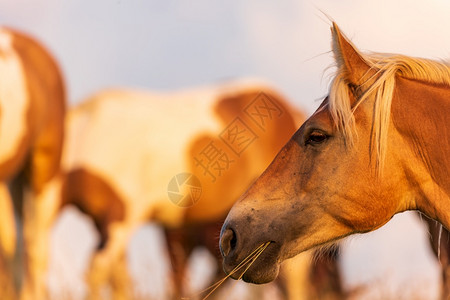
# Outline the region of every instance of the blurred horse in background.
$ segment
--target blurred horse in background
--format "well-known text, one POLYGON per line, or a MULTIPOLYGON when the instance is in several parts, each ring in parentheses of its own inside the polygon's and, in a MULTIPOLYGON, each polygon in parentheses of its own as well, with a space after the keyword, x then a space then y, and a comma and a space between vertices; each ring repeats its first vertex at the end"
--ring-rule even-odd
MULTIPOLYGON (((65 93, 63 81, 59 68, 49 52, 35 40, 25 34, 9 28, 0 28, 0 214, 0 270, 0 294, 2 299, 17 299, 15 290, 17 286, 22 286, 22 299, 44 299, 44 280, 39 276, 46 267, 47 252, 45 250, 49 241, 40 239, 39 233, 46 225, 47 215, 43 196, 50 180, 58 173, 63 141, 65 105, 65 93), (25 258, 24 279, 22 283, 22 270, 15 270, 16 282, 13 282, 13 260, 16 250, 17 233, 13 208, 23 221, 25 252, 16 254, 25 258)), ((22 222, 18 224, 21 229, 22 222)), ((16 265, 15 269, 22 267, 16 265)))
MULTIPOLYGON (((100 235, 99 245, 92 258, 87 276, 91 299, 102 299, 102 287, 110 282, 115 299, 129 299, 131 284, 127 276, 125 250, 132 233, 143 223, 151 221, 161 224, 167 234, 170 257, 173 264, 174 298, 185 294, 183 282, 186 260, 194 247, 205 246, 219 257, 217 241, 221 223, 236 199, 247 187, 268 165, 284 143, 288 140, 304 117, 302 113, 290 106, 276 90, 266 85, 248 80, 170 93, 155 93, 133 90, 109 90, 100 92, 71 110, 67 115, 65 146, 62 162, 63 176, 55 184, 61 191, 61 205, 72 204, 91 217, 100 235)), ((311 259, 304 259, 301 267, 293 268, 292 274, 301 272, 299 268, 310 270, 311 259)), ((59 211, 53 204, 53 217, 59 211)))

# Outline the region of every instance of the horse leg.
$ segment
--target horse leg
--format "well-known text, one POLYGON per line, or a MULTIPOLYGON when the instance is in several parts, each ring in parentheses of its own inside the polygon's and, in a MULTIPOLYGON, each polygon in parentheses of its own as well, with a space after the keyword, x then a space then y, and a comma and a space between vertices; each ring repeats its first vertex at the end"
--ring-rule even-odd
POLYGON ((133 223, 123 222, 115 222, 106 227, 107 229, 107 240, 103 247, 102 247, 94 253, 87 275, 87 282, 90 288, 90 294, 88 298, 94 300, 102 299, 102 290, 112 277, 112 273, 114 270, 113 266, 120 261, 121 257, 125 258, 125 250, 129 239, 132 233, 138 224, 134 222, 133 223))
POLYGON ((441 224, 434 220, 422 214, 422 218, 427 224, 430 235, 430 245, 436 257, 439 261, 442 269, 442 280, 441 299, 450 299, 450 244, 449 240, 450 234, 441 224))
MULTIPOLYGON (((211 254, 215 258, 216 264, 216 271, 212 280, 209 285, 210 286, 213 284, 226 277, 226 274, 223 269, 222 262, 222 256, 218 247, 219 241, 219 236, 220 230, 223 224, 223 220, 215 222, 201 225, 194 229, 196 234, 201 236, 200 237, 198 246, 204 246, 211 254)), ((223 294, 222 290, 226 289, 226 285, 222 284, 208 299, 220 299, 222 294, 223 294)))
POLYGON ((12 258, 14 254, 15 250, 16 242, 16 230, 14 216, 14 212, 12 204, 12 200, 8 188, 5 183, 1 182, 0 185, 0 210, 1 214, 0 221, 0 252, 8 258, 12 258))
POLYGON ((310 280, 309 276, 313 265, 312 261, 313 257, 312 251, 306 251, 284 262, 281 267, 281 273, 276 282, 276 283, 284 298, 285 299, 294 300, 311 299, 310 280))
POLYGON ((17 299, 14 282, 13 281, 13 276, 11 276, 11 269, 6 259, 5 258, 6 256, 1 253, 0 254, 0 291, 1 299, 8 300, 15 300, 17 299))
POLYGON ((26 195, 23 200, 23 217, 25 270, 25 279, 21 295, 22 299, 31 299, 36 300, 47 299, 46 294, 45 282, 47 267, 49 240, 49 231, 55 216, 60 206, 60 196, 55 194, 60 188, 59 178, 60 161, 62 153, 65 105, 62 84, 59 77, 48 89, 39 88, 35 81, 30 80, 32 91, 36 88, 36 93, 30 93, 36 98, 32 99, 32 103, 42 103, 40 114, 35 114, 39 118, 34 125, 37 129, 29 152, 30 158, 26 167, 29 172, 28 182, 32 195, 26 195))
MULTIPOLYGON (((222 259, 221 255, 216 246, 216 247, 212 248, 208 247, 207 248, 212 255, 214 255, 216 263, 216 271, 213 277, 213 278, 208 286, 209 287, 214 284, 226 277, 226 274, 223 269, 222 263, 222 259), (219 252, 219 255, 217 255, 217 252, 219 252)), ((223 299, 223 295, 226 295, 226 289, 230 287, 229 286, 227 287, 226 283, 224 283, 213 292, 213 293, 207 298, 211 300, 218 299, 223 299)), ((204 293, 203 296, 205 295, 204 293)))
POLYGON ((24 229, 25 251, 25 260, 26 268, 24 281, 21 292, 21 300, 36 300, 47 299, 46 282, 46 275, 48 263, 51 227, 60 207, 61 178, 55 177, 50 183, 46 185, 34 199, 28 199, 25 196, 24 207, 24 229))
POLYGON ((112 270, 111 275, 112 299, 117 300, 127 300, 131 299, 129 295, 132 295, 132 282, 129 274, 126 253, 124 250, 119 257, 117 263, 114 264, 112 270))
POLYGON ((16 287, 17 291, 19 291, 22 285, 25 266, 24 265, 24 248, 23 225, 23 201, 25 193, 25 188, 27 180, 26 171, 28 170, 23 170, 13 178, 13 180, 9 182, 8 186, 13 200, 14 212, 14 216, 16 220, 16 240, 17 240, 15 253, 12 264, 14 280, 16 287))
POLYGON ((315 262, 310 274, 310 285, 313 289, 313 293, 317 299, 334 299, 332 300, 346 299, 345 294, 342 288, 341 279, 338 263, 339 255, 339 246, 335 245, 330 248, 315 250, 319 253, 315 253, 316 257, 315 262))
MULTIPOLYGON (((223 223, 223 220, 220 221, 207 223, 193 224, 177 230, 165 230, 169 233, 168 242, 173 244, 169 246, 169 254, 176 257, 172 258, 172 263, 174 266, 174 276, 178 278, 179 285, 181 286, 185 277, 187 261, 195 248, 200 247, 205 247, 215 259, 216 265, 216 272, 208 285, 208 287, 222 279, 226 276, 222 266, 222 257, 218 246, 219 240, 219 233, 223 223), (171 251, 176 253, 170 253, 171 251)), ((221 299, 222 290, 226 288, 226 284, 223 284, 208 297, 208 299, 221 299)), ((197 296, 201 298, 205 296, 210 290, 206 290, 202 295, 197 296)), ((175 299, 181 299, 179 297, 175 299)))
POLYGON ((172 268, 171 273, 173 284, 172 299, 179 299, 183 296, 184 292, 186 269, 187 259, 192 249, 188 249, 186 242, 186 232, 182 229, 172 229, 164 228, 164 232, 166 239, 166 243, 172 268))
POLYGON ((324 250, 316 250, 316 253, 312 250, 302 253, 291 259, 285 261, 282 266, 280 278, 277 283, 285 299, 293 300, 310 299, 344 299, 345 297, 342 290, 339 272, 337 262, 338 257, 337 250, 330 249, 324 250))
POLYGON ((2 214, 0 218, 0 289, 5 292, 5 298, 9 294, 15 292, 16 285, 14 281, 12 261, 14 257, 16 244, 16 230, 12 200, 8 189, 5 183, 1 182, 0 185, 0 213, 2 214))

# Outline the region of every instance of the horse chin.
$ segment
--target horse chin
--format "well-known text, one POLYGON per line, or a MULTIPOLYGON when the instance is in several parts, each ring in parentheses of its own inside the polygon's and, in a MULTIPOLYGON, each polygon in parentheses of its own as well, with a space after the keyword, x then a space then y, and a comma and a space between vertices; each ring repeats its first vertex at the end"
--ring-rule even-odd
MULTIPOLYGON (((270 245, 264 253, 256 259, 256 261, 249 267, 247 271, 243 274, 239 271, 231 275, 231 278, 235 279, 239 279, 242 274, 242 278, 245 282, 257 284, 262 284, 270 282, 276 279, 279 273, 280 265, 279 261, 280 249, 274 245, 270 245)), ((227 274, 229 273, 231 268, 230 265, 227 265, 224 260, 224 268, 227 274)))
POLYGON ((263 284, 268 283, 276 279, 279 273, 279 264, 272 264, 268 266, 261 266, 260 265, 258 269, 251 270, 253 269, 251 268, 246 272, 242 278, 245 282, 249 283, 258 284, 263 284))

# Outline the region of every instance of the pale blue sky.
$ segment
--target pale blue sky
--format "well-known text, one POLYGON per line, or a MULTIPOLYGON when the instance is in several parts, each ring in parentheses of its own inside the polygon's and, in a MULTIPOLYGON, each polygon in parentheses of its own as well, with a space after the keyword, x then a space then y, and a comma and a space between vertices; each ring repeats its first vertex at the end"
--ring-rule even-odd
POLYGON ((33 34, 45 42, 58 58, 64 69, 68 83, 70 102, 76 102, 98 89, 113 85, 142 87, 152 89, 172 89, 206 84, 231 77, 250 76, 263 77, 281 88, 294 102, 312 112, 317 105, 314 100, 326 94, 328 78, 321 80, 323 70, 332 63, 332 55, 319 55, 330 50, 329 21, 320 13, 319 8, 335 19, 345 32, 363 49, 393 52, 440 58, 450 58, 450 2, 445 0, 423 1, 399 0, 365 1, 335 0, 307 1, 286 0, 277 2, 265 0, 229 1, 186 0, 170 1, 138 0, 40 0, 36 1, 20 0, 1 0, 0 5, 0 22, 20 28, 33 34))

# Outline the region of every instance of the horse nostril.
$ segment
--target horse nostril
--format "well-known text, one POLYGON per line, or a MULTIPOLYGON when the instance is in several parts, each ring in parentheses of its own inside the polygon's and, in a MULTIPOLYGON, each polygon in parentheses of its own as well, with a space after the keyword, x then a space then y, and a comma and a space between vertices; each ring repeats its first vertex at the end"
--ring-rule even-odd
POLYGON ((235 233, 232 229, 228 228, 224 232, 221 237, 220 244, 220 249, 223 257, 225 257, 229 255, 236 247, 237 242, 237 238, 235 233))

